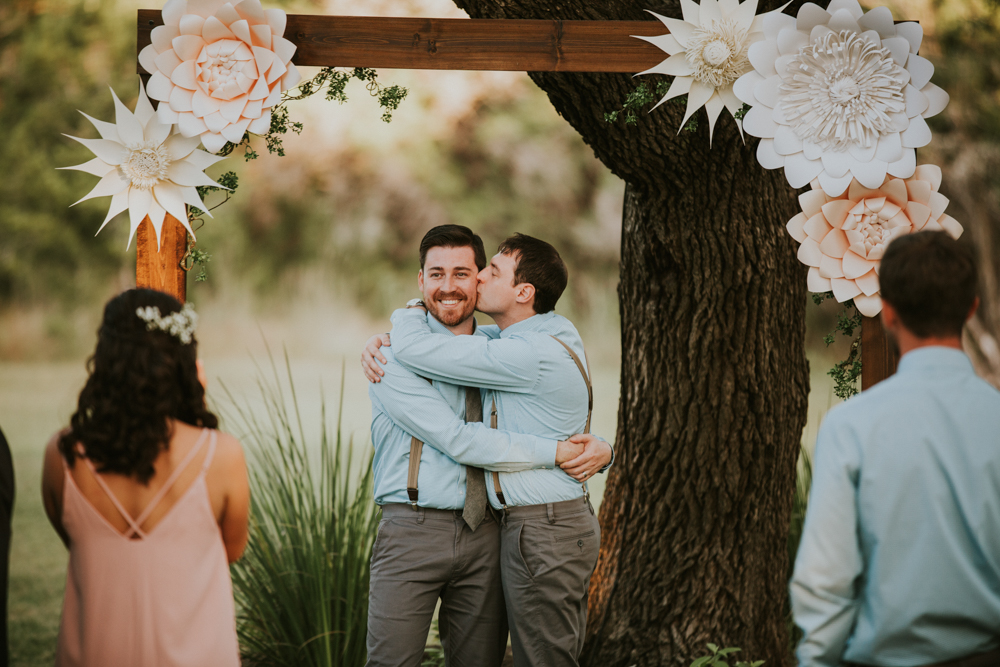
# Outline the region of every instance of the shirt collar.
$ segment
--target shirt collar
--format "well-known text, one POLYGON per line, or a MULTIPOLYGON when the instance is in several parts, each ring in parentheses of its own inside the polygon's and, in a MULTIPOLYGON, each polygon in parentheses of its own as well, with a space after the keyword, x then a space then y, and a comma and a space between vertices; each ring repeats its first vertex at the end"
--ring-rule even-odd
POLYGON ((967 355, 962 351, 954 348, 939 346, 929 346, 912 350, 900 358, 896 374, 907 374, 931 371, 945 371, 974 374, 974 369, 967 355))
POLYGON ((511 325, 501 331, 499 336, 502 338, 507 337, 515 333, 529 331, 534 331, 538 329, 546 322, 555 316, 554 310, 549 312, 541 314, 537 314, 526 319, 511 325))
MULTIPOLYGON (((431 330, 436 333, 446 333, 452 335, 456 335, 449 329, 432 315, 428 312, 426 315, 426 319, 431 330)), ((473 316, 473 334, 475 334, 477 329, 477 322, 473 316)))

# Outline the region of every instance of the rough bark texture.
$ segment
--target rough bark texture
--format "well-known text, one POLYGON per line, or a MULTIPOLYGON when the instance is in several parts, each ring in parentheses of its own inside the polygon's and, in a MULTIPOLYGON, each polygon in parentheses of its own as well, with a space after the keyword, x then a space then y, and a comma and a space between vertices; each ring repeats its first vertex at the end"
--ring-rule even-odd
MULTIPOLYGON (((743 659, 766 659, 769 667, 790 663, 786 600, 786 543, 800 435, 805 422, 808 379, 804 350, 805 269, 795 259, 795 246, 783 226, 799 209, 781 173, 764 171, 754 160, 755 141, 741 142, 731 117, 722 115, 710 150, 703 110, 698 132, 676 134, 683 108, 669 103, 629 127, 604 123, 603 113, 618 108, 638 82, 628 75, 531 73, 561 115, 577 129, 599 158, 626 183, 619 290, 622 333, 622 370, 616 464, 611 473, 601 511, 603 547, 591 590, 590 617, 583 664, 594 667, 684 665, 705 652, 706 642, 743 647, 743 659)), ((644 7, 680 18, 678 4, 659 6, 624 0, 455 0, 473 18, 644 19, 644 7)))

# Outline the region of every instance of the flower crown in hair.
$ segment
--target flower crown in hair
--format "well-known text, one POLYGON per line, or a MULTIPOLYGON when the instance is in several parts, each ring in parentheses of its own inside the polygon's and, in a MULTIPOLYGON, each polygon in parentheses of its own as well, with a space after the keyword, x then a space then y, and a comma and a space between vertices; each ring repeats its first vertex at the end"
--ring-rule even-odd
POLYGON ((158 330, 166 332, 178 338, 182 344, 189 344, 192 340, 193 334, 197 325, 198 317, 190 303, 186 303, 182 309, 165 317, 161 316, 157 306, 149 306, 137 309, 136 313, 139 318, 146 322, 146 327, 148 331, 158 330))

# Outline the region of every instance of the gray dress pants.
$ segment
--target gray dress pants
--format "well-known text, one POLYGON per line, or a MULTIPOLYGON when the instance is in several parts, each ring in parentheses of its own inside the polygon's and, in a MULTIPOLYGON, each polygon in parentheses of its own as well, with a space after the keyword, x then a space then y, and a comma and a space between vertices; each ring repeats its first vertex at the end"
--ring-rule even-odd
POLYGON ((589 582, 597 563, 600 541, 600 529, 598 520, 587 498, 522 507, 510 507, 501 524, 501 564, 504 595, 506 599, 515 667, 577 667, 583 643, 586 624, 589 582))
POLYGON ((441 600, 438 621, 441 641, 449 667, 500 667, 506 648, 508 632, 503 593, 500 581, 500 557, 499 527, 491 511, 475 531, 469 530, 460 511, 413 507, 403 504, 384 505, 372 556, 367 644, 369 667, 420 667, 436 603, 441 600))

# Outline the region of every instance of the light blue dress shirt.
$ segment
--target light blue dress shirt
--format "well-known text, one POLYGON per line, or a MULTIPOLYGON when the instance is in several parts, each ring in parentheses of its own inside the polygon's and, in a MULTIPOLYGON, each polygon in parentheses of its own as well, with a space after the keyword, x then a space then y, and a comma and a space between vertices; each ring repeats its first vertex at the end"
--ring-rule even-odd
MULTIPOLYGON (((382 351, 388 362, 383 368, 385 375, 380 382, 368 385, 373 414, 371 429, 375 452, 373 463, 375 500, 377 504, 408 503, 407 487, 411 434, 424 442, 418 478, 418 506, 442 509, 460 509, 464 507, 466 484, 465 464, 492 470, 521 470, 554 466, 557 443, 555 439, 490 429, 488 423, 465 423, 465 387, 436 380, 432 384, 403 367, 394 358, 394 347, 383 347, 382 351)), ((456 336, 433 317, 426 316, 424 322, 430 329, 452 338, 471 338, 484 336, 456 336)))
POLYGON ((903 355, 895 375, 833 409, 827 414, 817 439, 813 481, 803 534, 790 587, 794 619, 805 635, 796 652, 801 666, 838 666, 843 661, 891 667, 931 664, 991 650, 1000 644, 1000 393, 975 375, 969 359, 958 349, 926 346, 903 355))
MULTIPOLYGON (((553 336, 568 344, 586 366, 583 343, 575 327, 569 320, 552 312, 533 316, 501 331, 495 326, 478 328, 486 336, 448 336, 433 332, 421 309, 401 309, 392 314, 391 348, 400 364, 420 375, 440 381, 481 387, 484 401, 484 419, 488 419, 494 398, 498 409, 498 428, 518 433, 529 433, 559 441, 584 431, 588 412, 588 395, 586 383, 572 358, 553 336)), ((508 506, 522 506, 576 499, 585 495, 585 487, 559 468, 501 472, 499 478, 508 506)), ((491 475, 487 475, 488 496, 493 507, 500 508, 491 475)))

